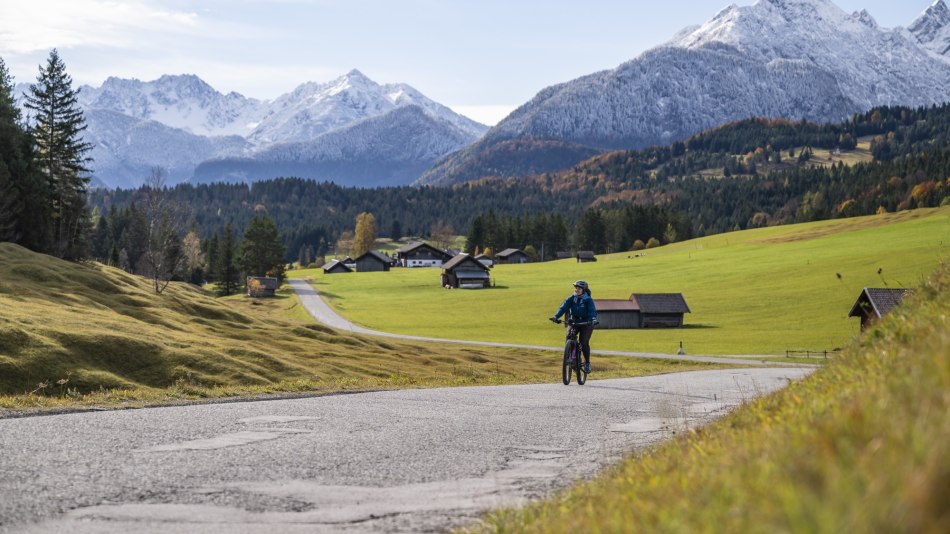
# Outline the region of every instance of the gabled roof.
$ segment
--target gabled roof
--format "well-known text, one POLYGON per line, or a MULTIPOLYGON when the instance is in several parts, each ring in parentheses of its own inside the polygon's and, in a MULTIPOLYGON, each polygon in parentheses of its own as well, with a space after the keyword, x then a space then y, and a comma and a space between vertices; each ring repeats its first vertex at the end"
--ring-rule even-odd
POLYGON ((466 253, 460 253, 442 265, 445 270, 452 270, 464 264, 468 264, 475 268, 483 270, 487 272, 489 268, 466 253))
POLYGON ((447 258, 452 256, 425 242, 419 241, 410 243, 396 250, 397 255, 407 255, 421 248, 427 248, 447 258))
POLYGON ((519 249, 512 248, 508 248, 496 254, 496 257, 502 258, 506 258, 512 255, 520 253, 521 254, 526 254, 525 252, 519 249))
POLYGON ((879 318, 901 303, 902 299, 909 290, 905 288, 864 288, 852 308, 848 317, 861 316, 860 309, 866 307, 870 308, 878 318, 879 318))
POLYGON ((343 270, 346 272, 352 272, 352 269, 346 266, 342 261, 338 260, 332 260, 323 266, 323 270, 326 272, 333 270, 343 270))
POLYGON ((633 293, 630 298, 638 307, 644 313, 691 313, 691 312, 681 293, 652 293, 648 294, 640 293, 633 293))
POLYGON ((278 279, 275 277, 258 277, 250 276, 246 278, 249 286, 252 280, 256 280, 258 283, 260 288, 263 289, 275 290, 278 289, 279 285, 278 279))
POLYGON ((577 253, 577 257, 585 259, 595 258, 595 255, 593 251, 580 251, 577 253))
POLYGON ((389 257, 377 251, 368 251, 356 258, 356 263, 364 259, 373 259, 377 260, 382 263, 389 264, 393 261, 389 257))
POLYGON ((639 311, 639 308, 637 304, 631 300, 627 299, 594 299, 595 306, 598 312, 607 311, 639 311))

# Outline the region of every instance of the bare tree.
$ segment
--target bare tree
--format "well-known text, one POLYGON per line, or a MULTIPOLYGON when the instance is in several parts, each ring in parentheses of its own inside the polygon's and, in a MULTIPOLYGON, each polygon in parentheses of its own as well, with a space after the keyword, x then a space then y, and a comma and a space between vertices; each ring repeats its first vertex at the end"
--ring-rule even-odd
POLYGON ((431 227, 430 236, 436 247, 442 250, 446 250, 454 243, 455 237, 455 232, 453 227, 448 223, 440 219, 431 227))
POLYGON ((152 279, 156 293, 161 293, 182 267, 186 259, 182 244, 182 222, 184 218, 168 196, 166 187, 167 173, 164 168, 154 167, 144 185, 145 202, 144 211, 144 233, 145 243, 142 259, 144 274, 152 279))

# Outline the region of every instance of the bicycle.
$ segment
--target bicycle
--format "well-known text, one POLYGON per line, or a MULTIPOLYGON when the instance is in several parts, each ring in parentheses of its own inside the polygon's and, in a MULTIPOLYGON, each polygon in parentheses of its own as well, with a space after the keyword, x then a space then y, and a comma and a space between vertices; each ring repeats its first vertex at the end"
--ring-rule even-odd
MULTIPOLYGON (((584 369, 582 354, 581 345, 578 339, 579 334, 578 327, 592 325, 592 322, 576 322, 570 320, 566 321, 568 326, 567 330, 562 367, 562 378, 564 386, 570 384, 572 372, 575 374, 578 385, 582 385, 586 384, 587 374, 584 369)), ((551 320, 557 324, 562 324, 561 320, 551 320)))

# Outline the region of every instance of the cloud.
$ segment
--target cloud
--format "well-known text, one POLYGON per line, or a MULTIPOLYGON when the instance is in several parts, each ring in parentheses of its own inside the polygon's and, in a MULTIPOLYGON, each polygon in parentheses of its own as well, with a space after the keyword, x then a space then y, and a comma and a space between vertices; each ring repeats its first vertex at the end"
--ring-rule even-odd
POLYGON ((85 46, 98 46, 122 48, 141 42, 144 33, 181 33, 194 31, 199 23, 197 13, 159 7, 154 1, 146 0, 112 1, 108 0, 31 0, 19 3, 14 10, 8 3, 0 12, 0 53, 27 54, 38 51, 47 51, 53 48, 65 48, 85 46))

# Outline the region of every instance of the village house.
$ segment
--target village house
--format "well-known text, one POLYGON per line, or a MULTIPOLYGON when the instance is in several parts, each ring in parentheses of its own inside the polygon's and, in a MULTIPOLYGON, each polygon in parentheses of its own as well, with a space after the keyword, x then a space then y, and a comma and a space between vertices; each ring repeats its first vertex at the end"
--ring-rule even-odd
POLYGON ((604 329, 626 329, 668 327, 681 327, 684 323, 684 314, 691 312, 681 293, 634 293, 627 299, 594 299, 600 323, 598 327, 604 329))
POLYGON ((256 298, 265 297, 274 297, 279 286, 279 280, 274 277, 256 277, 250 276, 246 278, 247 296, 256 298))
POLYGON ((388 272, 392 264, 391 258, 377 251, 368 251, 355 259, 356 269, 359 272, 388 272))
POLYGON ((490 283, 489 268, 468 254, 463 253, 454 257, 443 265, 443 272, 441 276, 441 286, 446 287, 467 289, 486 288, 490 287, 490 283))
POLYGON ((863 330, 901 303, 908 289, 900 288, 891 289, 889 288, 864 288, 849 313, 848 317, 860 317, 861 323, 860 328, 863 330))
POLYGON ((324 265, 323 268, 325 274, 329 274, 350 273, 354 271, 340 260, 332 260, 324 265))
POLYGON ((450 255, 424 242, 412 242, 396 250, 397 262, 401 267, 442 267, 443 263, 451 259, 450 255))
POLYGON ((526 252, 519 249, 509 248, 496 254, 495 257, 496 261, 500 264, 521 264, 529 262, 529 258, 526 252))

